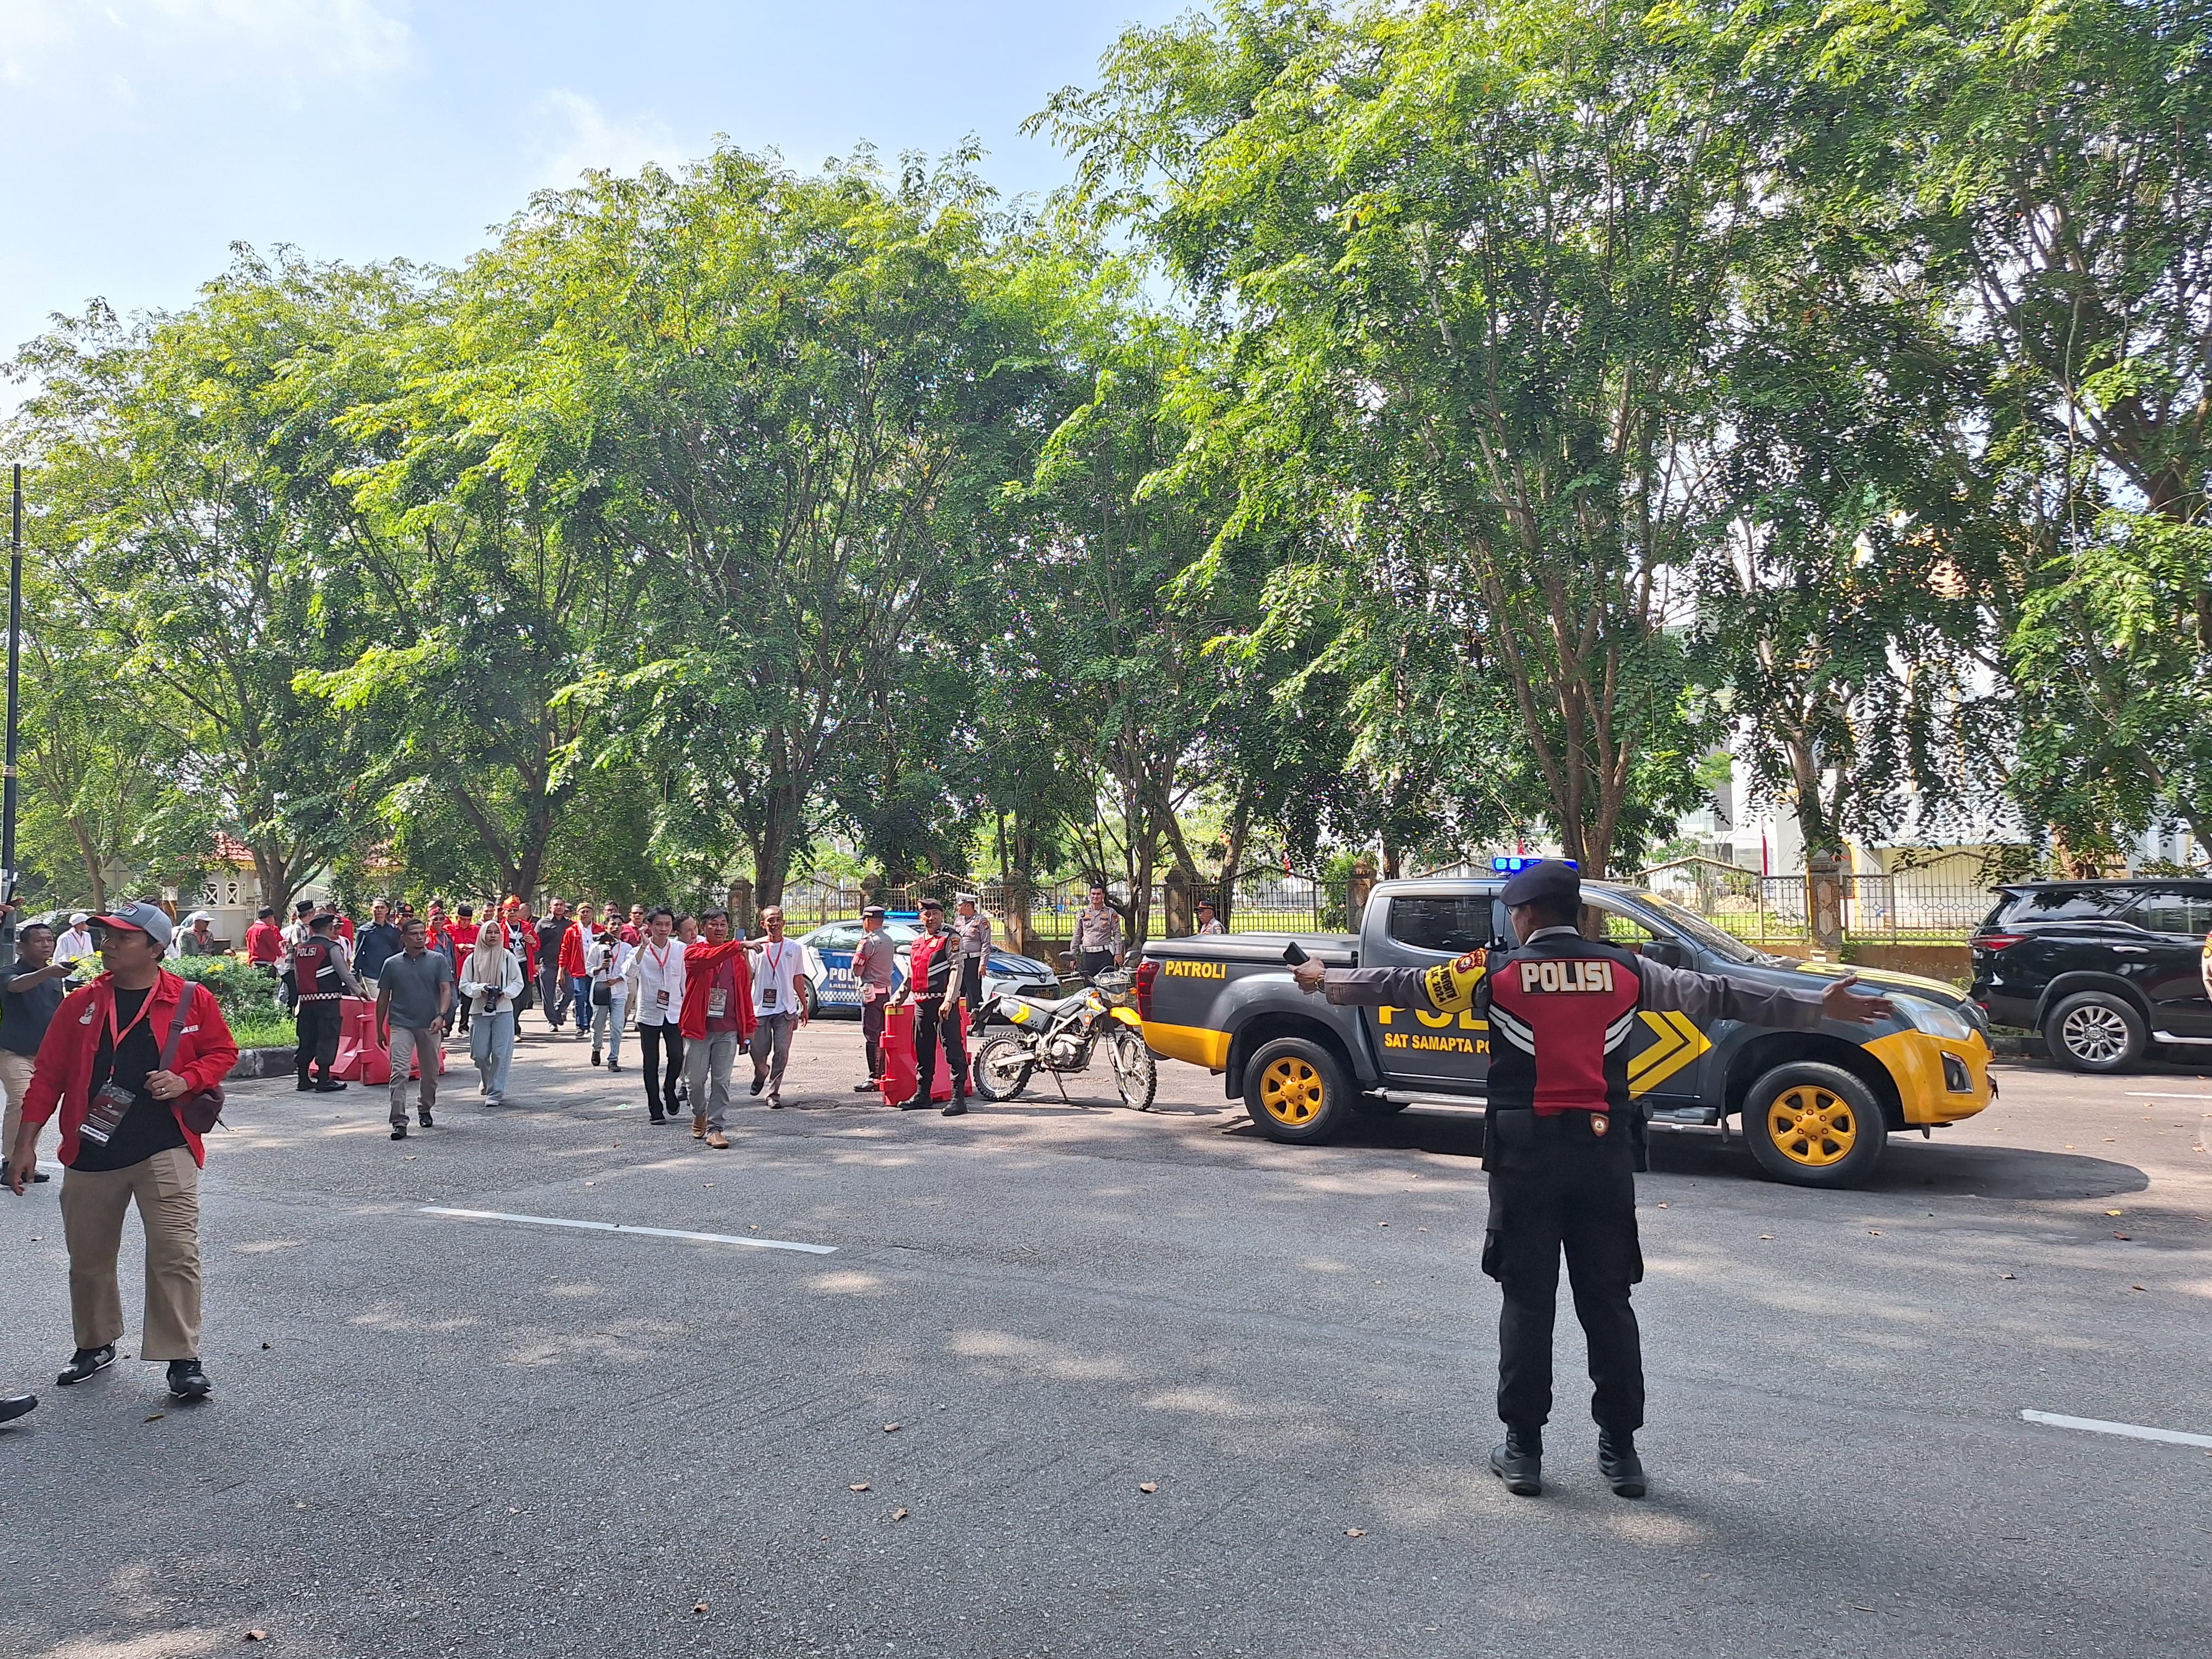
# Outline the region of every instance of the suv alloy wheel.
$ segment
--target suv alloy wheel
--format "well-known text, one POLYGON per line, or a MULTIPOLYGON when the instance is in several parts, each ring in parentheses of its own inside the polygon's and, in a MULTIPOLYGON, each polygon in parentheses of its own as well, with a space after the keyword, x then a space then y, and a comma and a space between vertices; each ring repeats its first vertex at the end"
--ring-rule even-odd
POLYGON ((2144 1020, 2134 1006, 2123 997, 2100 991, 2087 991, 2068 995, 2050 1009, 2044 1018, 2044 1036, 2048 1053, 2061 1065, 2084 1073, 2110 1073, 2127 1069, 2142 1056, 2149 1038, 2144 1020))

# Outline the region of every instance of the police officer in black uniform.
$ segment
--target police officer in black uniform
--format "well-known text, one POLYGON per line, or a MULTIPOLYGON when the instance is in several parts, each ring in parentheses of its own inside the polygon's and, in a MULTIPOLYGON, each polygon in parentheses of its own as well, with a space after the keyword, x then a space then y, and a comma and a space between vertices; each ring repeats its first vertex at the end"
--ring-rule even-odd
POLYGON ((1481 1267, 1503 1289, 1498 1408, 1507 1434, 1490 1456, 1493 1470, 1516 1495, 1540 1493, 1541 1431, 1552 1407, 1552 1345, 1559 1257, 1564 1249, 1577 1315, 1586 1332, 1601 1471, 1617 1496, 1644 1497, 1647 1480, 1632 1437, 1644 1420, 1644 1387, 1638 1329, 1629 1297, 1644 1273, 1634 1212, 1634 1173, 1644 1167, 1644 1121, 1628 1091, 1627 1066, 1641 1011, 1680 1011, 1699 1023, 1733 1018, 1789 1030, 1886 1018, 1895 1012, 1887 1000, 1853 994, 1849 975, 1804 994, 1668 967, 1580 933, 1580 877, 1571 865, 1545 860, 1516 874, 1502 892, 1519 945, 1500 952, 1475 951, 1431 969, 1295 969, 1299 986, 1338 1004, 1401 1006, 1487 1018, 1491 1039, 1485 1151, 1490 1205, 1481 1267))
POLYGON ((919 904, 923 931, 909 947, 909 978, 900 996, 912 998, 915 1008, 914 1040, 918 1076, 914 1096, 896 1104, 900 1110, 925 1109, 929 1103, 940 1037, 945 1054, 953 1097, 941 1115, 956 1117, 968 1112, 969 1064, 962 1029, 960 1007, 964 978, 964 946, 961 933, 945 929, 942 900, 924 897, 919 904))
POLYGON ((306 935, 290 945, 288 969, 294 988, 296 1034, 295 1068, 299 1091, 336 1092, 348 1085, 331 1076, 341 1033, 341 1000, 346 994, 362 998, 367 994, 353 971, 345 944, 335 933, 336 913, 321 909, 312 916, 306 935), (319 1066, 319 1081, 312 1078, 310 1066, 319 1066))

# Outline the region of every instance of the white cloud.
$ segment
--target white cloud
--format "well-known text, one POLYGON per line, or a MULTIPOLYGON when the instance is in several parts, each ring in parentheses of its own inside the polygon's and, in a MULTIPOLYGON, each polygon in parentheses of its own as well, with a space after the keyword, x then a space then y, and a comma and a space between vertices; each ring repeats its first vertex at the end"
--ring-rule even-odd
POLYGON ((64 98, 101 88, 112 98, 116 82, 173 78, 182 70, 203 80, 273 79, 288 83, 367 81, 410 68, 416 47, 400 0, 0 0, 0 82, 64 98))
POLYGON ((592 100, 568 89, 556 89, 539 100, 533 113, 539 130, 532 183, 557 188, 574 185, 588 168, 623 174, 635 173, 648 161, 672 168, 685 154, 671 129, 658 117, 616 118, 607 113, 592 100))

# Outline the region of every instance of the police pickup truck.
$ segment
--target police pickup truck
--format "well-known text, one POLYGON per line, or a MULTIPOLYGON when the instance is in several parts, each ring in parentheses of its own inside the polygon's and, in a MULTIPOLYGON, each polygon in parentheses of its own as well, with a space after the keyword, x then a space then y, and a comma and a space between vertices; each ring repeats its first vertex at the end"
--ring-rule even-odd
MULTIPOLYGON (((1487 1024, 1468 1012, 1335 1006, 1298 991, 1285 965, 1289 945, 1329 966, 1433 966, 1468 951, 1516 943, 1499 893, 1504 881, 1461 878, 1383 882, 1371 890, 1356 935, 1230 934, 1154 940, 1144 947, 1134 988, 1147 1041, 1157 1054, 1212 1070, 1267 1135, 1292 1144, 1326 1140, 1361 1113, 1392 1112, 1417 1101, 1480 1100, 1489 1060, 1487 1024)), ((1881 1158, 1888 1133, 1944 1127, 1982 1110, 1994 1096, 1984 1015, 1961 991, 1936 981, 1865 970, 1861 980, 1897 1004, 1895 1020, 1790 1032, 1725 1020, 1701 1027, 1680 1012, 1643 1012, 1629 1070, 1632 1092, 1653 1123, 1714 1126, 1736 1117, 1760 1167, 1773 1178, 1804 1186, 1841 1187, 1863 1183, 1881 1158)), ((1806 976, 1854 970, 1764 954, 1662 897, 1609 883, 1583 883, 1583 931, 1674 967, 1802 987, 1806 976)))

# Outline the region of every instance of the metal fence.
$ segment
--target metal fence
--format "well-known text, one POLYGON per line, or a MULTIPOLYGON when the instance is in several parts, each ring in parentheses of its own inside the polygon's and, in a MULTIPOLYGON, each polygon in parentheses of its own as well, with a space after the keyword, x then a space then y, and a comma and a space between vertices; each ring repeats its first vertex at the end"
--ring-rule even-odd
MULTIPOLYGON (((1022 937, 1064 944, 1072 934, 1075 915, 1088 902, 1089 883, 1079 878, 1030 884, 1024 896, 1013 883, 992 878, 968 884, 939 881, 871 889, 847 884, 805 881, 787 886, 781 903, 787 922, 795 932, 859 915, 863 906, 879 902, 893 912, 912 912, 926 894, 951 902, 957 890, 976 892, 981 908, 1000 923, 1000 936, 1012 939, 1018 918, 1022 937)), ((1150 890, 1146 932, 1152 938, 1189 930, 1200 901, 1213 902, 1217 915, 1231 932, 1334 932, 1350 927, 1350 883, 1327 883, 1290 876, 1261 875, 1243 878, 1225 890, 1220 883, 1199 883, 1186 888, 1158 883, 1150 890)), ((1109 900, 1127 920, 1132 912, 1131 892, 1126 882, 1109 884, 1109 900)))
MULTIPOLYGON (((1877 874, 1839 874, 1826 878, 1834 887, 1838 930, 1847 938, 1931 943, 1963 942, 1992 905, 1991 889, 1977 873, 1968 874, 1955 859, 1936 866, 1877 874)), ((1710 859, 1687 859, 1639 872, 1640 884, 1752 943, 1802 942, 1811 935, 1817 884, 1825 879, 1807 874, 1764 875, 1710 859)))

